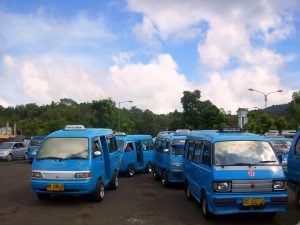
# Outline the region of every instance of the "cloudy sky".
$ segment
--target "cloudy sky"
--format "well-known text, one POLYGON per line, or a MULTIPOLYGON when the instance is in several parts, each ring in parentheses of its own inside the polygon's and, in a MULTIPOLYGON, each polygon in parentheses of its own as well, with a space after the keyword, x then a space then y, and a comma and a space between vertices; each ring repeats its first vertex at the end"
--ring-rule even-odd
POLYGON ((218 107, 235 114, 238 108, 264 107, 264 93, 268 95, 267 105, 282 104, 291 101, 292 93, 300 89, 300 0, 294 0, 209 0, 109 0, 105 1, 93 0, 0 0, 0 105, 5 107, 31 103, 42 105, 65 98, 70 98, 79 103, 102 99, 110 98, 117 103, 132 100, 132 103, 122 103, 122 107, 136 107, 142 109, 148 109, 156 113, 166 113, 181 109, 180 99, 185 91, 193 91, 197 89, 201 91, 201 100, 209 100, 218 107), (249 87, 260 92, 250 92, 249 87), (284 91, 269 94, 278 90, 284 91))

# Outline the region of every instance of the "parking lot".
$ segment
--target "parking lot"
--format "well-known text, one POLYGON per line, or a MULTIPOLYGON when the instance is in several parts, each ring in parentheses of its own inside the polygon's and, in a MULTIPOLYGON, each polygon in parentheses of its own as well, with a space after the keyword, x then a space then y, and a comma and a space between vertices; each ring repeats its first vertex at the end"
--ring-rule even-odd
POLYGON ((45 225, 62 224, 66 225, 81 224, 103 224, 107 225, 111 224, 134 225, 152 225, 156 224, 165 225, 169 224, 175 225, 180 224, 184 225, 229 224, 241 224, 245 225, 252 224, 259 225, 278 224, 293 225, 297 224, 300 219, 300 209, 294 204, 294 196, 290 192, 288 210, 286 213, 278 213, 273 220, 266 220, 263 215, 237 215, 216 217, 208 221, 203 218, 200 212, 200 208, 196 202, 187 200, 181 186, 173 186, 166 188, 162 187, 159 183, 153 180, 151 175, 147 174, 138 174, 130 178, 121 176, 119 179, 119 188, 115 191, 107 190, 103 201, 99 203, 94 203, 83 197, 76 198, 70 197, 55 197, 41 202, 32 191, 29 184, 31 166, 25 159, 9 162, 0 161, 0 184, 1 188, 0 197, 0 224, 3 225, 30 225, 41 224, 45 225))

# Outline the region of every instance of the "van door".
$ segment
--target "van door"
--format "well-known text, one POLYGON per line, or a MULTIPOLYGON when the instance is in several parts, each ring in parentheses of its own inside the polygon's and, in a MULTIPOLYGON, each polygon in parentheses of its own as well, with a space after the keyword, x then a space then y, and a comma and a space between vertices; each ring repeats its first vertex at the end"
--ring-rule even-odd
POLYGON ((141 141, 135 141, 136 153, 136 160, 138 169, 140 169, 142 167, 143 163, 143 157, 142 146, 141 141))
POLYGON ((109 180, 110 181, 111 181, 113 177, 118 175, 119 167, 120 167, 121 153, 118 149, 117 144, 117 142, 114 136, 112 135, 108 135, 110 136, 106 136, 106 140, 108 147, 108 154, 109 152, 108 159, 108 164, 107 169, 108 173, 107 176, 109 180))
POLYGON ((136 160, 136 147, 132 141, 127 141, 125 145, 123 156, 123 160, 127 165, 132 164, 135 168, 136 160))
POLYGON ((105 178, 105 158, 104 149, 102 144, 99 139, 99 137, 94 137, 92 140, 92 145, 91 143, 92 149, 92 154, 91 158, 92 162, 92 172, 94 177, 98 180, 98 178, 102 177, 105 178), (100 155, 94 154, 94 153, 98 151, 100 151, 100 155))
POLYGON ((212 146, 211 142, 207 141, 203 141, 203 147, 200 158, 200 166, 199 173, 197 176, 201 177, 201 179, 199 179, 199 188, 203 189, 201 188, 203 187, 207 192, 211 192, 212 190, 212 182, 213 178, 212 165, 212 146))
POLYGON ((295 182, 300 183, 300 172, 299 168, 300 162, 300 133, 299 131, 295 137, 290 150, 288 158, 288 169, 287 176, 288 174, 288 179, 295 182))

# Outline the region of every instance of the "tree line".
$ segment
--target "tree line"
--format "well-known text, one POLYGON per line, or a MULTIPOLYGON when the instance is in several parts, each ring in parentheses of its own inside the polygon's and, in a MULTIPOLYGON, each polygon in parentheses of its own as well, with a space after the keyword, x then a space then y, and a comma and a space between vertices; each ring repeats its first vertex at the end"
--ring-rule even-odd
MULTIPOLYGON (((38 106, 34 103, 12 107, 4 107, 0 105, 0 127, 5 127, 6 123, 16 123, 18 134, 29 135, 45 135, 56 130, 62 129, 68 124, 82 124, 86 127, 94 127, 111 128, 115 131, 121 130, 127 133, 132 133, 149 134, 156 136, 159 131, 165 130, 188 129, 192 130, 199 129, 218 129, 222 127, 237 127, 237 116, 226 113, 208 100, 201 101, 201 93, 198 89, 193 91, 184 91, 180 100, 183 109, 182 113, 176 110, 167 114, 156 114, 149 110, 142 110, 136 107, 126 108, 118 108, 115 102, 110 99, 93 100, 92 102, 78 103, 71 99, 67 98, 61 99, 57 102, 51 102, 51 104, 38 106)), ((269 113, 264 110, 255 110, 248 113, 249 118, 245 128, 251 132, 262 133, 270 129, 297 129, 300 123, 300 92, 294 92, 292 101, 288 105, 287 109, 278 113, 269 113)))

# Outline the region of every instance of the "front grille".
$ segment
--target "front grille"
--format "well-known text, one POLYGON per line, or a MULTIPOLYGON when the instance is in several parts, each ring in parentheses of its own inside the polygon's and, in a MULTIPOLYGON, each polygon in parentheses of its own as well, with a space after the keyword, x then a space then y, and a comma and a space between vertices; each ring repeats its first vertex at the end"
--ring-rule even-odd
POLYGON ((272 192, 272 180, 233 180, 232 183, 232 192, 272 192))
POLYGON ((73 172, 63 172, 65 173, 59 172, 61 173, 53 172, 43 172, 43 178, 46 179, 64 180, 70 180, 74 179, 74 177, 73 172))

